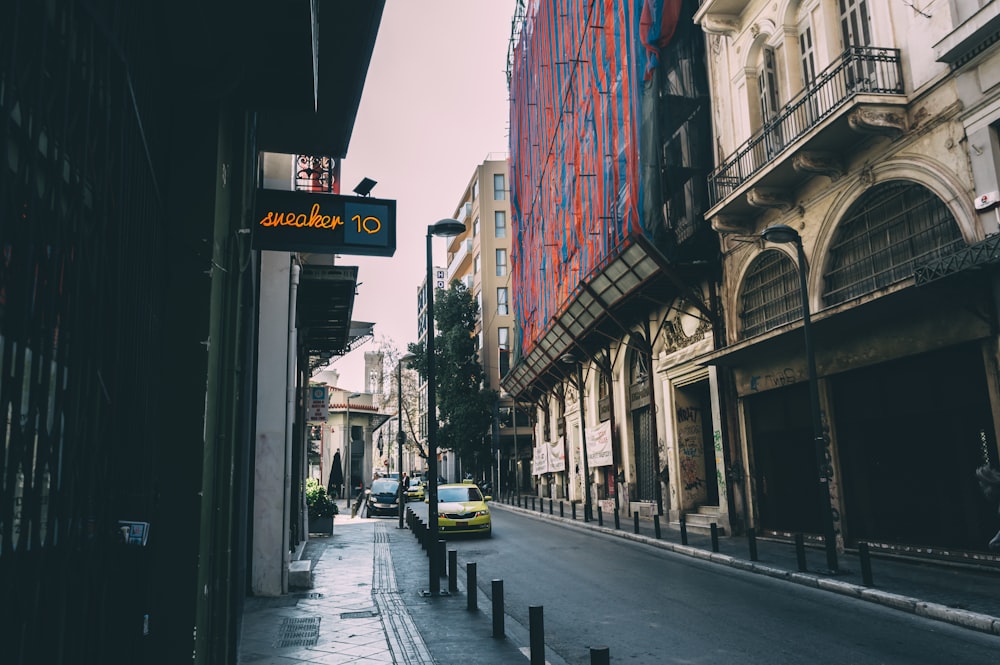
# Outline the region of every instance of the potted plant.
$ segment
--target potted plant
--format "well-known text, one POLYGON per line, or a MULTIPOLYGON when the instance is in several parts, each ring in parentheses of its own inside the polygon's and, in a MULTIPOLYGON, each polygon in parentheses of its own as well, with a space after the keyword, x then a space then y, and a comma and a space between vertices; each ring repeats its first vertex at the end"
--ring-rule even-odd
POLYGON ((336 502, 329 497, 325 487, 314 478, 308 478, 306 482, 305 494, 308 513, 309 533, 332 535, 333 529, 334 516, 339 514, 339 508, 336 502))

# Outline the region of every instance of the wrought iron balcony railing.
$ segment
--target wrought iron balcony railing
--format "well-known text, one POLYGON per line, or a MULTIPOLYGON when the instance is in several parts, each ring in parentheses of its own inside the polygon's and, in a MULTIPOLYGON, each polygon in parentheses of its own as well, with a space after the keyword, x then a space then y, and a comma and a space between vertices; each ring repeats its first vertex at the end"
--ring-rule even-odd
POLYGON ((902 70, 899 50, 873 47, 851 47, 820 73, 813 82, 781 109, 779 113, 740 147, 708 177, 708 186, 711 206, 715 206, 735 191, 792 144, 850 100, 857 95, 903 94, 902 70))

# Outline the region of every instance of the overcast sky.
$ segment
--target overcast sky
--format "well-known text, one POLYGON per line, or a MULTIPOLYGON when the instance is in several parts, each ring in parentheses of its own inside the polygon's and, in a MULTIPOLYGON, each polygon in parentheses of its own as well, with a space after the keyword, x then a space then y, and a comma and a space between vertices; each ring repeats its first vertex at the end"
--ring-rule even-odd
MULTIPOLYGON (((505 71, 515 0, 387 0, 347 155, 341 164, 342 194, 348 194, 364 176, 378 181, 371 196, 397 200, 397 248, 394 258, 342 256, 338 264, 360 266, 353 320, 375 322, 375 338, 389 337, 400 350, 416 339, 416 292, 426 273, 426 226, 452 214, 475 168, 492 153, 508 153, 508 100, 505 71)), ((376 348, 370 341, 330 365, 340 373, 340 387, 355 390, 364 389, 363 354, 376 348)), ((444 263, 444 239, 434 239, 435 264, 444 263)))

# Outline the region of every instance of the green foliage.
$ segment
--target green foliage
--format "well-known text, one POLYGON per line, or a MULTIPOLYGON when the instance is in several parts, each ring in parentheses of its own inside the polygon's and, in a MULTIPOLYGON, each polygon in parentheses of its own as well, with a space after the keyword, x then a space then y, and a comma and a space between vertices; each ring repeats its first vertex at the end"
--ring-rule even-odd
MULTIPOLYGON (((478 306, 472 294, 461 282, 453 281, 447 290, 435 290, 435 374, 436 392, 440 423, 437 440, 439 449, 454 451, 463 461, 464 466, 478 469, 487 464, 490 456, 491 439, 488 435, 492 422, 494 404, 497 398, 495 391, 484 388, 485 374, 476 349, 475 327, 478 320, 478 306)), ((409 351, 418 357, 411 365, 426 378, 426 350, 422 344, 410 344, 409 351)))
POLYGON ((308 478, 306 481, 305 491, 306 501, 309 517, 314 519, 319 518, 328 517, 339 514, 339 506, 328 495, 325 487, 314 478, 308 478))

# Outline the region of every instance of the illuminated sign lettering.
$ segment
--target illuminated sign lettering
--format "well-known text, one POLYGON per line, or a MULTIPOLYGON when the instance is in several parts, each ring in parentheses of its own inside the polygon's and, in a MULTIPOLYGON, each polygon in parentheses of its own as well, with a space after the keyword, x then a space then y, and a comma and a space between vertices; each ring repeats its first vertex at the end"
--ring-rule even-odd
POLYGON ((354 255, 393 256, 396 244, 396 201, 390 200, 332 194, 259 189, 253 218, 252 247, 258 249, 354 255))

